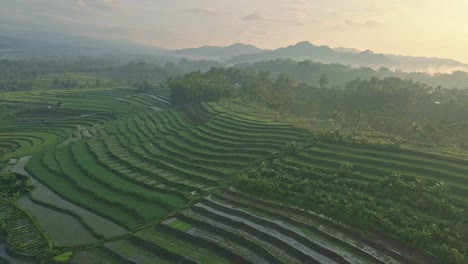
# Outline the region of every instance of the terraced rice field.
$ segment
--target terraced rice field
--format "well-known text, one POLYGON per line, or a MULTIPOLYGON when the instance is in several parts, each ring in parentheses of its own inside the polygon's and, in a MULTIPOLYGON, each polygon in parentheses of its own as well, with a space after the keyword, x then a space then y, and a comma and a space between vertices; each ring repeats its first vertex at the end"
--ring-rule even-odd
POLYGON ((18 162, 12 169, 13 172, 30 177, 30 179, 35 188, 29 197, 24 197, 17 201, 18 206, 26 210, 41 223, 44 230, 57 245, 62 245, 69 246, 95 243, 101 238, 112 238, 126 233, 126 230, 115 224, 97 215, 71 203, 65 200, 53 192, 24 171, 24 165, 28 162, 29 158, 21 158, 18 162), (69 240, 71 236, 74 240, 69 240))
POLYGON ((240 102, 228 106, 217 102, 180 109, 173 107, 165 96, 154 94, 136 94, 130 89, 104 89, 95 91, 77 90, 47 92, 7 93, 0 95, 0 101, 15 104, 31 103, 42 109, 35 114, 26 110, 16 115, 16 119, 0 120, 0 161, 6 163, 9 159, 32 155, 30 160, 20 159, 36 188, 30 195, 18 201, 18 205, 32 214, 42 227, 36 229, 38 235, 44 230, 57 245, 78 247, 71 260, 77 263, 164 263, 419 263, 403 249, 360 234, 353 228, 321 215, 243 193, 228 187, 234 183, 234 176, 259 167, 262 163, 273 159, 292 168, 304 168, 335 173, 342 163, 350 162, 359 173, 359 181, 376 181, 383 178, 391 171, 400 171, 404 177, 419 178, 432 182, 444 181, 454 189, 453 197, 463 203, 468 201, 468 162, 462 159, 407 150, 395 150, 371 146, 319 141, 309 132, 284 123, 272 121, 270 116, 252 114, 253 109, 240 102), (287 154, 286 146, 293 141, 307 148, 296 155, 287 154), (82 230, 83 236, 71 243, 73 232, 57 232, 61 229, 82 230), (47 215, 57 219, 57 224, 47 224, 47 215))
POLYGON ((458 158, 410 150, 400 150, 374 146, 369 146, 358 144, 353 144, 319 142, 307 151, 296 157, 290 157, 283 160, 286 164, 300 167, 315 168, 327 171, 335 172, 340 165, 347 162, 353 165, 360 175, 370 180, 375 179, 380 179, 391 172, 396 171, 409 178, 420 178, 434 183, 443 182, 449 184, 454 198, 458 199, 465 204, 468 202, 468 161, 458 158))
POLYGON ((25 168, 40 188, 21 204, 27 209, 42 206, 73 218, 82 224, 97 238, 107 237, 94 230, 87 214, 102 217, 128 230, 134 230, 142 226, 159 220, 229 181, 229 177, 241 170, 253 165, 275 150, 279 150, 287 141, 307 135, 302 131, 289 132, 292 126, 266 121, 261 123, 237 118, 226 113, 200 106, 190 118, 170 106, 169 101, 160 95, 134 95, 125 90, 103 91, 67 91, 16 93, 3 93, 0 99, 10 103, 28 103, 37 105, 41 111, 20 113, 17 118, 26 122, 6 121, 0 124, 8 130, 2 130, 0 137, 4 151, 7 155, 1 156, 4 160, 36 153, 25 168), (77 212, 76 207, 83 208, 84 212, 77 212), (59 102, 61 107, 54 107, 59 102))
POLYGON ((48 238, 44 236, 44 234, 40 232, 35 222, 31 220, 27 214, 7 201, 1 200, 0 203, 0 220, 5 223, 7 234, 6 248, 15 252, 15 253, 28 258, 40 258, 44 256, 48 253, 50 246, 50 242, 48 238))
POLYGON ((262 200, 231 189, 228 189, 206 198, 158 225, 144 229, 127 238, 110 243, 92 250, 105 252, 121 263, 150 263, 151 259, 157 259, 163 263, 329 263, 413 263, 397 248, 392 248, 385 244, 370 240, 344 225, 323 216, 306 211, 262 200))
MULTIPOLYGON (((182 208, 190 201, 218 186, 243 168, 250 166, 275 149, 279 149, 290 140, 307 136, 303 131, 291 131, 289 126, 277 124, 257 124, 226 119, 205 110, 205 114, 211 116, 210 121, 196 125, 179 112, 172 109, 159 111, 133 112, 97 128, 94 136, 84 142, 78 142, 50 149, 32 158, 27 167, 28 172, 63 198, 99 214, 130 230, 135 229, 145 224, 161 219, 170 212, 182 208), (263 134, 268 130, 269 135, 263 134), (253 140, 248 137, 257 138, 253 140)), ((161 108, 168 106, 160 104, 161 108)))

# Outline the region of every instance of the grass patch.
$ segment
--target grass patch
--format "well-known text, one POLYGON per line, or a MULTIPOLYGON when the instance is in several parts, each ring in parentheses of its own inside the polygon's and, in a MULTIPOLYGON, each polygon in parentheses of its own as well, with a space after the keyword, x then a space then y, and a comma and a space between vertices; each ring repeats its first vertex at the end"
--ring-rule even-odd
POLYGON ((185 232, 186 231, 192 228, 192 225, 189 223, 187 223, 178 219, 176 219, 172 221, 168 224, 169 227, 180 230, 185 232))

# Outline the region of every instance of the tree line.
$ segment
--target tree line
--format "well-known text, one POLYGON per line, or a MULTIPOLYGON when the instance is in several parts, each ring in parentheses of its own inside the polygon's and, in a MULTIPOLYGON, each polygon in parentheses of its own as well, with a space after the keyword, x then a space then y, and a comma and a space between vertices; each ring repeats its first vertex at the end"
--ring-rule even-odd
POLYGON ((32 83, 28 81, 0 81, 0 91, 24 91, 31 90, 32 86, 32 83))
POLYGON ((171 78, 167 81, 170 89, 170 95, 172 102, 176 105, 180 106, 197 104, 203 102, 209 102, 231 97, 240 97, 263 105, 273 110, 276 114, 287 109, 292 103, 292 96, 295 85, 294 79, 285 74, 281 74, 274 76, 267 72, 254 72, 242 70, 235 68, 214 68, 204 73, 200 71, 193 72, 179 77, 171 78))
POLYGON ((384 67, 378 69, 374 69, 369 67, 362 67, 356 68, 346 65, 333 63, 327 64, 307 60, 298 62, 290 59, 278 59, 274 60, 240 64, 233 66, 238 68, 255 71, 269 71, 275 74, 281 73, 285 73, 293 77, 299 82, 314 86, 320 86, 322 76, 328 76, 328 87, 337 88, 343 87, 347 83, 358 78, 368 80, 373 77, 381 79, 392 77, 411 80, 435 87, 440 86, 448 88, 459 88, 464 89, 468 88, 468 73, 461 71, 454 71, 450 73, 437 73, 415 72, 407 72, 400 70, 394 70, 384 67))

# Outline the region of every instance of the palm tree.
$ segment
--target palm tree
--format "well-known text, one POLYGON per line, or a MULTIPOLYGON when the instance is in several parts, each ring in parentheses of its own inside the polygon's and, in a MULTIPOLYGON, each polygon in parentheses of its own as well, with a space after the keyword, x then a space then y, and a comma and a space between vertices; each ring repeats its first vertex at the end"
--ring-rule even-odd
POLYGON ((338 176, 344 178, 351 176, 355 171, 354 168, 355 167, 348 162, 344 163, 342 163, 340 168, 338 172, 338 176))
POLYGON ((327 87, 329 80, 328 81, 328 76, 326 74, 322 74, 320 77, 319 82, 321 88, 323 89, 327 87))

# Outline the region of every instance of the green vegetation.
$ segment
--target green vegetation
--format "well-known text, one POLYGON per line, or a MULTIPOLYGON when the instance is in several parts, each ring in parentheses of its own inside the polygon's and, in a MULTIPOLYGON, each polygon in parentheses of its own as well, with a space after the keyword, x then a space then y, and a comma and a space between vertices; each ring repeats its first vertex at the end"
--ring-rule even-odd
MULTIPOLYGON (((189 117, 171 107, 166 98, 160 95, 146 95, 133 93, 124 89, 102 89, 85 92, 76 90, 58 91, 52 93, 28 92, 21 96, 17 93, 3 94, 3 98, 16 104, 22 104, 23 100, 37 102, 39 109, 43 107, 43 98, 48 98, 48 105, 53 105, 48 113, 31 115, 35 108, 26 108, 9 116, 3 123, 19 132, 14 140, 18 142, 31 138, 25 145, 8 154, 15 157, 24 153, 36 153, 26 166, 26 170, 37 180, 63 199, 101 216, 131 231, 158 221, 213 189, 228 183, 232 175, 255 164, 270 152, 281 149, 286 142, 308 136, 305 131, 259 117, 249 117, 250 121, 238 120, 226 110, 219 112, 214 108, 225 109, 216 103, 198 106, 199 111, 189 117), (27 126, 20 125, 16 118, 29 121, 27 126), (47 118, 47 124, 33 120, 47 118), (204 124, 196 124, 197 120, 205 120, 204 124)), ((60 208, 59 213, 70 214, 94 234, 100 232, 92 229, 87 222, 72 212, 60 208)), ((48 205, 51 201, 33 198, 34 202, 43 205, 52 210, 59 210, 54 206, 48 205)), ((181 222, 172 226, 181 231, 189 230, 192 225, 181 222)))
MULTIPOLYGON (((466 253, 467 245, 463 238, 467 236, 467 206, 465 197, 462 203, 455 193, 448 191, 452 187, 448 184, 434 180, 418 174, 408 178, 397 172, 385 172, 386 168, 378 165, 365 165, 365 163, 353 166, 349 163, 344 163, 340 165, 339 161, 345 161, 345 157, 337 156, 335 161, 332 156, 324 153, 315 153, 312 157, 307 151, 297 156, 286 156, 280 159, 275 159, 264 163, 259 167, 237 177, 237 187, 248 192, 262 195, 273 199, 325 213, 358 228, 369 230, 383 230, 402 241, 430 252, 434 252, 447 259, 451 249, 466 253)), ((393 169, 403 169, 403 165, 393 164, 393 169)), ((369 164, 373 163, 371 156, 365 160, 369 164)), ((466 190, 457 193, 466 194, 466 190)), ((441 172, 440 177, 445 176, 441 172)))
POLYGON ((194 72, 181 77, 170 79, 168 83, 171 93, 171 101, 177 105, 183 105, 196 104, 202 102, 210 102, 229 97, 240 96, 249 100, 265 105, 274 111, 276 121, 278 112, 286 110, 290 106, 292 98, 291 90, 294 80, 286 75, 281 74, 273 80, 268 72, 261 72, 257 74, 252 74, 248 72, 244 72, 234 68, 225 69, 221 68, 217 69, 214 68, 205 73, 194 72))
POLYGON ((212 249, 204 247, 178 237, 167 231, 167 229, 160 227, 156 227, 148 230, 141 231, 137 233, 137 237, 142 240, 146 241, 149 243, 153 243, 175 254, 185 255, 199 262, 204 263, 231 263, 228 259, 212 249))
POLYGON ((22 257, 31 258, 38 260, 46 259, 51 249, 51 243, 48 238, 39 228, 32 218, 25 212, 20 209, 10 202, 2 199, 0 202, 0 217, 1 231, 2 235, 6 236, 6 250, 12 254, 22 257))
POLYGON ((5 200, 15 200, 19 197, 30 192, 33 188, 29 182, 28 182, 26 177, 11 173, 0 173, 0 199, 5 200))
POLYGON ((168 226, 171 226, 169 227, 174 228, 182 231, 186 231, 191 228, 192 228, 192 225, 188 223, 186 223, 177 219, 174 219, 176 220, 170 222, 168 226))
POLYGON ((133 62, 124 63, 118 62, 115 59, 103 58, 78 57, 80 58, 65 58, 42 60, 37 59, 13 60, 4 59, 0 60, 0 92, 15 91, 25 91, 43 89, 94 89, 98 90, 103 87, 133 86, 135 84, 141 84, 147 81, 160 88, 157 84, 162 81, 166 81, 169 77, 197 70, 201 70, 206 71, 213 67, 219 67, 221 63, 210 61, 193 61, 174 59, 174 62, 169 63, 157 61, 155 63, 133 62))
POLYGON ((298 81, 316 87, 322 87, 321 84, 325 77, 328 81, 325 86, 332 88, 340 88, 344 86, 349 82, 356 79, 367 80, 373 77, 381 79, 390 77, 394 77, 402 79, 411 80, 431 86, 435 87, 439 86, 443 86, 447 88, 454 88, 463 89, 467 88, 467 73, 462 71, 454 71, 450 73, 438 73, 432 74, 424 72, 407 72, 399 70, 392 70, 385 67, 380 67, 379 69, 375 69, 368 67, 355 67, 339 64, 326 64, 307 60, 298 62, 293 60, 285 59, 275 59, 277 60, 262 61, 250 63, 237 64, 235 67, 245 70, 254 71, 268 71, 274 74, 287 74, 294 78, 298 81))
MULTIPOLYGON (((317 263, 326 262, 349 263, 440 263, 464 263, 468 249, 468 164, 466 153, 466 91, 435 88, 416 82, 392 78, 356 79, 337 89, 333 75, 327 72, 319 73, 318 87, 302 84, 285 74, 274 75, 262 71, 254 72, 232 68, 216 68, 171 78, 165 83, 155 82, 162 76, 169 75, 170 65, 159 68, 147 64, 131 63, 125 66, 100 68, 95 76, 45 69, 36 76, 31 76, 32 91, 0 93, 0 165, 0 190, 6 209, 2 228, 11 248, 44 259, 66 262, 89 258, 96 262, 151 263, 155 258, 161 263, 317 263), (40 207, 86 231, 89 237, 69 248, 55 240, 53 251, 40 225, 47 226, 43 214, 32 219, 13 202, 24 195, 28 202, 21 202, 34 216, 40 207), (135 77, 122 82, 126 88, 115 88, 114 76, 117 72, 134 76, 160 70, 154 78, 135 77), (118 229, 110 235, 98 227, 106 223, 115 225, 118 229), (15 158, 33 155, 27 164, 15 158), (52 90, 35 89, 50 82, 52 90), (14 165, 16 174, 7 173, 14 165)), ((25 78, 27 72, 9 72, 25 78)), ((63 62, 62 66, 76 67, 63 62)))
POLYGON ((63 253, 59 255, 55 256, 53 260, 59 262, 66 262, 70 259, 73 254, 73 252, 67 252, 63 253))

